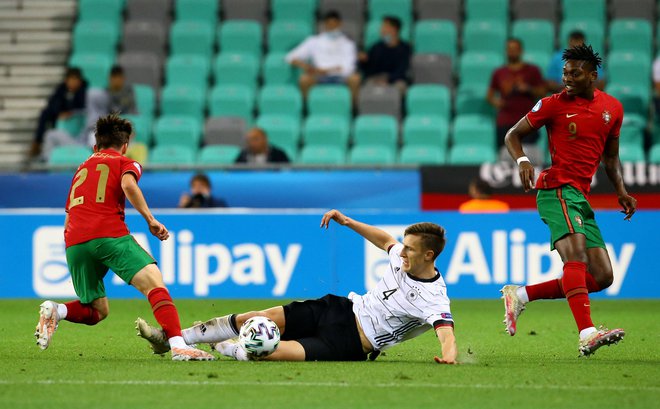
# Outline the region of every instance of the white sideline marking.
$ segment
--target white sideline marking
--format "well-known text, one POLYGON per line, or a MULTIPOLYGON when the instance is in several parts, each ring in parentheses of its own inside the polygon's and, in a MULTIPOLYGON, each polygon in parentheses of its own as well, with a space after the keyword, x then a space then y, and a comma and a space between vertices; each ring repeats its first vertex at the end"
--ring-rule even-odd
MULTIPOLYGON (((160 385, 171 386, 283 386, 306 387, 333 387, 366 388, 370 387, 381 388, 438 388, 438 383, 419 383, 402 381, 397 383, 360 383, 326 382, 275 381, 183 381, 161 380, 37 380, 19 381, 15 380, 0 380, 0 385, 121 385, 156 386, 160 385)), ((549 384, 519 385, 487 384, 482 383, 474 384, 443 383, 441 388, 464 389, 528 389, 543 390, 547 389, 556 390, 582 390, 587 391, 604 390, 627 391, 660 391, 660 386, 641 386, 637 387, 618 385, 553 385, 549 384)))

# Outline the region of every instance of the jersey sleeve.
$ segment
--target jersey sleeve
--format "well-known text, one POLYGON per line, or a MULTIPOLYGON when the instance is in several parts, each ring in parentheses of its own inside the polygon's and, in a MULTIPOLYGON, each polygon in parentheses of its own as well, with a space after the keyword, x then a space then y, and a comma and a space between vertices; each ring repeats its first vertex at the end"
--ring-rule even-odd
POLYGON ((454 327, 454 322, 452 314, 450 308, 448 301, 438 303, 431 308, 429 308, 429 315, 425 319, 426 323, 433 326, 434 329, 447 326, 450 327, 454 327))
POLYGON ((122 158, 121 165, 121 176, 123 177, 124 174, 130 173, 134 175, 137 181, 139 181, 141 177, 142 173, 142 168, 140 164, 136 161, 131 160, 127 158, 122 158))
POLYGON ((540 100, 536 103, 532 109, 526 116, 529 123, 534 129, 538 129, 550 122, 554 115, 555 111, 555 101, 553 97, 545 97, 540 100))

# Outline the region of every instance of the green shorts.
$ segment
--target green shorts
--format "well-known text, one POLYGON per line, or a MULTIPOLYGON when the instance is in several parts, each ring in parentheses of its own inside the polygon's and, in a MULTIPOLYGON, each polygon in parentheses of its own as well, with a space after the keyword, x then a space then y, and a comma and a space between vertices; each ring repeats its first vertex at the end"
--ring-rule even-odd
POLYGON ((106 296, 103 280, 109 268, 129 285, 136 273, 146 266, 155 263, 153 257, 140 246, 130 234, 116 238, 100 238, 72 246, 66 249, 67 264, 71 274, 74 288, 81 302, 85 304, 106 296))
POLYGON ((599 228, 596 223, 594 213, 589 203, 581 192, 573 186, 565 185, 555 189, 542 189, 537 192, 537 208, 543 222, 548 225, 551 233, 551 250, 555 249, 554 243, 568 234, 580 233, 585 235, 587 248, 592 248, 596 247, 605 248, 605 244, 599 228))

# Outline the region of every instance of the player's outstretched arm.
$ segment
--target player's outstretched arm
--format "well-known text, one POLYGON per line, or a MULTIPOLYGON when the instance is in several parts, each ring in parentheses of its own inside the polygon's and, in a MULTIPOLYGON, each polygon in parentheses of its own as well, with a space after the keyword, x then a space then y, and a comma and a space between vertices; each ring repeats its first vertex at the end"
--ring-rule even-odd
POLYGON ((380 229, 370 225, 357 221, 346 216, 337 210, 333 209, 325 213, 322 218, 321 227, 328 228, 331 220, 333 220, 338 224, 346 226, 350 228, 379 248, 388 251, 389 247, 397 242, 390 234, 380 229))
POLYGON ((155 219, 151 212, 134 176, 131 173, 127 173, 122 176, 121 185, 123 191, 126 197, 137 211, 141 214, 149 226, 150 232, 161 241, 169 238, 169 233, 166 227, 155 219))
POLYGON ((505 144, 510 155, 518 164, 520 177, 523 188, 527 193, 534 185, 534 167, 524 153, 522 146, 522 139, 527 135, 534 131, 534 129, 525 116, 508 131, 505 137, 505 144))
POLYGON ((623 181, 621 165, 619 155, 619 138, 613 138, 611 137, 607 139, 602 161, 603 161, 606 171, 608 177, 614 187, 617 194, 619 203, 623 208, 623 213, 625 213, 625 220, 630 220, 636 210, 637 204, 637 200, 628 194, 623 181))
POLYGON ((443 327, 436 328, 436 333, 439 341, 441 345, 442 353, 442 358, 435 356, 435 362, 443 364, 456 364, 457 352, 457 348, 454 333, 453 327, 447 326, 443 327))

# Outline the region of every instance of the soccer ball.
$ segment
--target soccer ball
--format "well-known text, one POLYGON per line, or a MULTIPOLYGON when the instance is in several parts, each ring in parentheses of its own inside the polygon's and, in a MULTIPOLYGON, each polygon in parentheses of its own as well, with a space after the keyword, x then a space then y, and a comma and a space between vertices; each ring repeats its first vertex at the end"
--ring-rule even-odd
POLYGON ((280 332, 278 327, 273 321, 266 317, 258 316, 249 319, 243 324, 239 332, 239 341, 251 358, 263 358, 271 354, 277 349, 280 339, 280 332))

